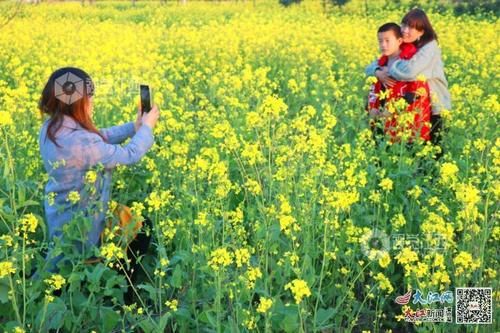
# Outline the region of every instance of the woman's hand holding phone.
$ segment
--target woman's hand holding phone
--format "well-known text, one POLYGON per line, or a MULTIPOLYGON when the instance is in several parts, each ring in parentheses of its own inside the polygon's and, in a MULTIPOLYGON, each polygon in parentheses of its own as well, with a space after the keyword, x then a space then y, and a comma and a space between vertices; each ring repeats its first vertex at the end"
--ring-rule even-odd
MULTIPOLYGON (((160 115, 160 113, 159 109, 157 105, 154 105, 150 111, 146 113, 144 113, 141 117, 141 123, 146 125, 150 127, 152 129, 155 127, 160 115)), ((138 116, 140 114, 140 110, 139 109, 139 113, 138 116)))

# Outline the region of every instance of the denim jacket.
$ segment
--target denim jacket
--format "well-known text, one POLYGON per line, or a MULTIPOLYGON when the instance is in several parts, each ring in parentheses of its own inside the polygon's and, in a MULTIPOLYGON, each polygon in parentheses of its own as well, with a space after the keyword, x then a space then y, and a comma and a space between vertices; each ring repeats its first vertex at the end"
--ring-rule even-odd
POLYGON ((86 241, 88 245, 99 245, 100 235, 104 227, 104 220, 110 198, 112 169, 119 165, 126 165, 138 162, 151 147, 154 141, 152 129, 146 125, 142 125, 136 133, 133 122, 100 130, 106 141, 98 135, 83 128, 72 118, 65 115, 63 121, 62 126, 55 135, 59 147, 52 142, 47 136, 47 130, 49 119, 45 121, 40 131, 39 139, 40 151, 45 169, 48 174, 49 178, 45 188, 45 198, 44 203, 45 215, 48 226, 49 239, 62 236, 62 227, 74 218, 77 213, 83 213, 92 220, 92 226, 86 241), (88 170, 95 170, 97 176, 95 182, 89 186, 89 180, 84 180, 88 170), (71 200, 69 194, 75 191, 81 196, 78 200, 71 200), (126 146, 119 145, 128 138, 132 138, 126 146))

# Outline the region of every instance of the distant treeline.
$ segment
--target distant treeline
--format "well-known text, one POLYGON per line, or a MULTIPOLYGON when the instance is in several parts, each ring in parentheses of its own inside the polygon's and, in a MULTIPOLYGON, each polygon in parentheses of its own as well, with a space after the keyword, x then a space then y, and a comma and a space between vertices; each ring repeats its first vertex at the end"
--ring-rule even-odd
MULTIPOLYGON (((478 14, 489 13, 498 16, 500 12, 500 0, 400 0, 195 0, 206 2, 226 2, 245 3, 249 2, 253 3, 257 2, 262 3, 267 1, 271 2, 276 1, 286 7, 291 5, 298 4, 304 1, 307 2, 317 1, 321 3, 325 12, 343 9, 347 9, 351 12, 356 11, 361 13, 367 11, 382 10, 405 9, 418 7, 428 11, 443 12, 447 12, 452 11, 455 15, 470 14, 478 14)), ((20 0, 4 1, 0 0, 0 5, 13 7, 17 4, 22 4, 27 3, 36 4, 48 2, 80 2, 83 4, 93 4, 97 2, 118 1, 116 0, 20 0)), ((179 3, 186 4, 193 0, 122 0, 122 2, 131 2, 132 4, 148 2, 171 3, 179 3)), ((2 10, 1 16, 10 17, 17 9, 8 11, 2 10)))
MULTIPOLYGON (((405 9, 418 7, 428 11, 445 12, 452 11, 455 15, 468 14, 477 14, 490 13, 498 16, 500 12, 500 0, 424 0, 426 1, 418 0, 317 0, 321 2, 326 11, 338 9, 347 6, 353 9, 358 9, 359 11, 374 10, 381 9, 379 10, 405 9)), ((304 0, 278 0, 282 5, 287 6, 300 3, 304 0)))

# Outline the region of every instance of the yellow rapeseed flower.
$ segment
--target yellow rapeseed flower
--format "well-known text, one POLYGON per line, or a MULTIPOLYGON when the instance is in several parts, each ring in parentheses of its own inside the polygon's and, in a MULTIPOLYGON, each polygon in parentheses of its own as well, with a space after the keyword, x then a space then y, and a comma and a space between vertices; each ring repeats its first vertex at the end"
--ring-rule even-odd
POLYGON ((245 185, 249 192, 255 195, 259 195, 262 194, 262 189, 259 183, 256 181, 252 179, 248 179, 245 184, 245 185))
POLYGON ((457 254, 453 260, 453 262, 456 267, 456 274, 459 275, 465 272, 469 272, 473 271, 479 267, 480 266, 480 262, 473 259, 472 255, 469 253, 465 251, 461 251, 458 255, 457 254))
POLYGON ((393 181, 389 178, 384 178, 380 181, 379 185, 382 189, 388 192, 392 190, 393 188, 393 181))
POLYGON ((90 170, 86 172, 85 177, 85 183, 91 185, 95 183, 97 179, 97 175, 96 171, 92 170, 90 170))
POLYGON ((246 159, 250 165, 254 165, 258 163, 264 162, 264 158, 262 153, 258 144, 254 143, 245 143, 242 153, 241 152, 242 157, 246 159))
POLYGON ((53 275, 47 279, 44 280, 45 284, 46 282, 48 286, 54 290, 58 290, 62 288, 62 287, 66 282, 65 278, 63 277, 59 274, 55 274, 53 275))
POLYGON ((388 252, 384 252, 379 258, 378 262, 380 266, 380 267, 385 268, 390 264, 391 260, 390 256, 388 252))
POLYGON ((108 260, 119 259, 123 259, 124 257, 124 253, 123 249, 117 246, 116 244, 112 243, 108 243, 108 244, 101 246, 100 251, 101 256, 105 257, 108 260))
POLYGON ((250 253, 248 249, 244 248, 240 249, 237 249, 234 253, 236 264, 237 267, 241 267, 244 265, 248 265, 249 263, 250 257, 250 253))
POLYGON ((270 298, 261 297, 260 300, 259 304, 256 310, 257 312, 262 313, 266 313, 272 307, 273 303, 272 299, 270 298))
POLYGON ((165 303, 165 304, 170 310, 174 312, 178 310, 178 300, 174 299, 172 300, 167 300, 165 303))
POLYGON ((4 242, 5 246, 10 247, 13 245, 13 238, 9 235, 2 235, 1 237, 0 235, 0 240, 4 242))
POLYGON ((5 111, 0 111, 0 126, 6 126, 14 124, 10 113, 5 111))
POLYGON ((194 219, 194 223, 195 225, 206 226, 208 223, 207 217, 207 213, 205 212, 198 212, 198 215, 196 219, 194 219))
POLYGON ((299 279, 295 279, 289 283, 288 283, 284 286, 285 290, 291 290, 292 293, 296 303, 298 304, 301 303, 303 298, 306 297, 311 296, 311 292, 306 282, 306 281, 299 279))
POLYGON ((47 195, 47 201, 49 205, 50 206, 54 205, 55 201, 56 193, 54 192, 49 192, 47 195))
POLYGON ((218 271, 222 268, 224 268, 228 266, 233 263, 232 255, 227 249, 223 247, 224 248, 219 248, 211 252, 211 258, 208 263, 208 264, 214 271, 218 271))
POLYGON ((262 277, 262 273, 259 267, 249 267, 246 273, 246 284, 248 289, 253 289, 257 280, 258 279, 262 277))
POLYGON ((418 76, 417 74, 416 80, 419 81, 426 81, 426 76, 423 74, 419 74, 418 76))
POLYGON ((80 196, 79 192, 75 191, 70 191, 68 195, 67 200, 68 201, 73 204, 75 204, 79 202, 80 200, 80 196))
POLYGON ((456 181, 457 175, 459 170, 456 164, 452 162, 444 162, 440 167, 440 183, 447 185, 448 184, 452 184, 456 181))
POLYGON ((382 273, 378 273, 374 278, 379 284, 379 288, 383 291, 386 291, 388 295, 394 291, 394 289, 389 279, 382 273))
POLYGON ((281 116, 283 113, 287 111, 288 107, 282 98, 280 98, 273 96, 266 96, 261 106, 261 111, 264 115, 269 116, 273 118, 277 118, 281 116))
POLYGON ((391 223, 394 229, 398 230, 399 229, 405 225, 406 225, 406 220, 403 214, 399 213, 398 213, 391 219, 391 223))
POLYGON ((30 213, 25 215, 20 219, 21 230, 25 233, 29 232, 33 233, 35 232, 38 225, 38 220, 34 214, 30 213))
POLYGON ((0 278, 2 278, 8 275, 13 274, 16 272, 16 269, 11 261, 3 261, 1 262, 0 263, 0 278))

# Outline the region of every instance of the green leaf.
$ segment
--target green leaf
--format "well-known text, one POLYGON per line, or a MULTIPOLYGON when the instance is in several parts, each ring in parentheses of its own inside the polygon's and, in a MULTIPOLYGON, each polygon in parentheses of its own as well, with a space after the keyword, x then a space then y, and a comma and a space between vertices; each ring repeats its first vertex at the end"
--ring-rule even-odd
POLYGON ((211 312, 215 312, 213 311, 207 310, 202 313, 199 318, 200 320, 201 321, 209 324, 213 327, 216 327, 216 320, 211 312))
POLYGON ((18 186, 17 191, 18 195, 18 199, 16 205, 18 207, 23 207, 26 200, 26 194, 25 187, 23 186, 18 186))
POLYGON ((170 312, 166 312, 168 313, 163 314, 161 318, 160 319, 159 326, 159 330, 160 332, 164 332, 167 325, 171 316, 172 316, 170 312))
POLYGON ((46 317, 45 321, 47 330, 52 329, 59 329, 62 327, 67 309, 63 302, 60 298, 56 298, 53 302, 49 303, 47 307, 46 317))
POLYGON ((298 331, 299 324, 299 320, 298 311, 299 311, 298 306, 294 304, 292 305, 285 306, 281 301, 277 301, 275 306, 276 316, 273 316, 272 320, 273 322, 273 328, 278 331, 294 332, 298 331))
POLYGON ((0 301, 1 303, 5 303, 9 302, 8 295, 9 288, 7 285, 1 284, 0 285, 0 301))
POLYGON ((334 316, 336 312, 334 308, 330 308, 326 309, 320 308, 317 313, 316 316, 316 326, 321 327, 327 324, 328 320, 334 316))
POLYGON ((311 257, 307 254, 303 256, 303 260, 302 271, 309 285, 312 285, 314 281, 315 272, 313 266, 311 257))
POLYGON ((89 266, 95 268, 91 271, 87 269, 85 270, 85 274, 87 277, 89 284, 87 287, 89 291, 92 291, 96 293, 100 292, 100 283, 104 272, 105 272, 106 268, 103 264, 99 264, 95 266, 89 266))
POLYGON ((69 291, 72 292, 80 289, 81 286, 80 283, 84 278, 84 274, 81 272, 73 272, 68 276, 69 291))
POLYGON ((4 166, 3 178, 6 179, 10 179, 8 178, 9 176, 9 163, 5 163, 4 166))
POLYGON ((120 315, 115 312, 112 308, 106 307, 101 307, 102 329, 103 332, 109 332, 113 330, 119 321, 120 319, 120 315))
POLYGON ((287 314, 283 320, 281 324, 282 329, 286 332, 296 332, 298 331, 299 323, 299 319, 297 315, 298 314, 287 314))
POLYGON ((88 299, 88 297, 84 295, 81 291, 77 290, 72 293, 72 295, 71 300, 73 305, 72 306, 78 311, 83 311, 85 306, 86 306, 88 299))
MULTIPOLYGON (((177 263, 181 261, 185 261, 189 260, 190 256, 189 252, 188 252, 184 250, 178 250, 175 255, 171 258, 170 263, 171 265, 175 265, 177 263)), ((167 256, 166 253, 165 256, 167 256)))
POLYGON ((157 298, 157 296, 158 290, 154 287, 148 284, 140 284, 136 287, 139 289, 142 289, 147 291, 148 292, 150 297, 152 300, 156 300, 157 298))
POLYGON ((174 270, 171 280, 171 285, 176 288, 180 288, 182 285, 182 276, 183 274, 182 269, 180 265, 177 265, 175 269, 174 270))
POLYGON ((156 323, 151 321, 149 318, 146 319, 138 323, 138 325, 142 328, 144 332, 148 333, 153 332, 158 332, 156 323))
POLYGON ((40 204, 39 202, 32 200, 27 200, 25 201, 17 203, 16 206, 18 209, 21 208, 28 206, 39 206, 40 204))
POLYGON ((115 275, 105 279, 106 280, 104 292, 104 295, 117 297, 122 293, 121 288, 121 287, 126 288, 127 284, 126 280, 124 279, 126 278, 121 275, 115 275))

